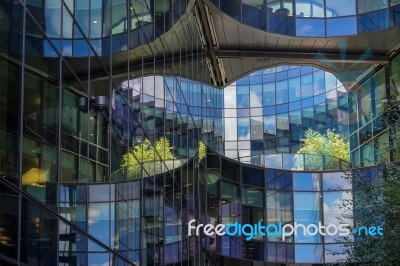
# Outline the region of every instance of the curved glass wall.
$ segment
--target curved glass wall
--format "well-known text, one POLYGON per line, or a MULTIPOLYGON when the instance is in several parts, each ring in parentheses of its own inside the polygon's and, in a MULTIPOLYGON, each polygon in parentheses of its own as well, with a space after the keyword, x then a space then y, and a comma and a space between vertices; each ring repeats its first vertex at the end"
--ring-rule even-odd
POLYGON ((304 136, 305 131, 309 128, 325 133, 327 129, 333 129, 344 137, 348 135, 348 93, 338 79, 332 74, 313 67, 282 66, 258 71, 235 82, 224 90, 225 156, 232 158, 243 158, 248 161, 248 157, 264 154, 289 153, 296 153, 300 147, 301 140, 304 136))
MULTIPOLYGON (((225 151, 224 138, 227 130, 237 138, 226 142, 237 142, 232 150, 251 150, 252 132, 247 140, 246 128, 260 128, 253 120, 263 123, 259 132, 269 134, 276 133, 275 139, 292 137, 290 125, 307 124, 336 127, 337 121, 327 114, 320 117, 320 111, 302 112, 321 104, 338 115, 347 101, 340 102, 337 94, 344 92, 338 82, 326 73, 312 68, 291 68, 258 72, 229 87, 226 92, 181 77, 208 67, 200 60, 196 60, 197 48, 188 42, 177 48, 181 58, 194 58, 180 70, 182 75, 171 76, 165 65, 166 58, 159 60, 150 49, 141 55, 152 57, 149 68, 165 75, 131 78, 129 53, 125 53, 127 64, 121 68, 105 63, 99 54, 108 55, 126 45, 124 38, 132 27, 146 28, 158 5, 161 11, 180 6, 181 1, 164 1, 131 1, 130 5, 141 21, 128 19, 128 31, 124 32, 126 20, 117 7, 120 1, 47 1, 0 1, 0 265, 220 265, 221 261, 255 260, 282 263, 323 263, 339 261, 341 257, 333 256, 331 251, 340 250, 343 241, 334 237, 293 237, 285 239, 257 237, 247 242, 243 236, 223 237, 189 237, 186 224, 193 218, 205 223, 229 222, 254 223, 260 221, 271 223, 293 223, 297 221, 314 225, 321 221, 336 223, 336 218, 343 214, 335 204, 348 198, 352 189, 343 177, 343 173, 335 171, 289 171, 256 167, 231 160, 219 154, 225 151), (151 167, 141 164, 138 177, 132 178, 123 163, 124 154, 137 147, 143 156, 153 153, 153 160, 145 161, 161 171, 150 172, 151 167), (90 55, 71 68, 74 55, 90 55), (114 50, 96 42, 110 37, 114 50), (237 119, 233 129, 224 124, 224 118, 237 119), (295 89, 299 94, 289 92, 299 84, 310 90, 295 89), (201 139, 211 148, 206 151, 199 144, 201 139), (168 145, 161 144, 161 150, 156 144, 162 139, 168 140, 168 145), (110 25, 101 20, 101 16, 109 16, 110 25), (75 46, 74 36, 85 44, 75 46), (114 77, 118 74, 126 81, 122 83, 114 77), (150 144, 141 149, 147 140, 150 144), (108 14, 112 9, 118 14, 108 14), (270 121, 266 116, 275 116, 270 121)), ((379 110, 382 73, 377 72, 369 83, 364 80, 360 82, 366 90, 355 90, 351 111, 360 118, 351 132, 360 140, 365 127, 380 125, 366 115, 368 104, 374 98, 372 110, 379 110)), ((385 85, 390 83, 389 96, 398 101, 398 58, 384 70, 385 85)), ((168 16, 160 18, 164 28, 170 28, 168 16)), ((193 43, 201 43, 199 35, 193 35, 193 43)), ((173 65, 179 67, 183 60, 176 60, 173 65)), ((146 73, 140 65, 137 75, 146 73)))
POLYGON ((222 123, 223 101, 223 91, 207 85, 185 79, 165 76, 153 76, 134 79, 124 82, 113 91, 112 110, 114 129, 113 135, 115 139, 115 155, 113 171, 121 168, 121 158, 132 148, 138 147, 147 140, 156 144, 161 139, 166 139, 169 143, 172 154, 175 158, 169 158, 161 168, 166 170, 177 167, 182 163, 193 157, 198 150, 199 141, 203 141, 216 150, 223 152, 223 127, 222 123), (122 139, 122 144, 118 145, 118 139, 122 139))
POLYGON ((268 32, 286 35, 304 37, 328 37, 361 34, 362 33, 385 29, 391 27, 396 26, 400 24, 398 13, 400 8, 398 0, 307 0, 212 0, 212 2, 224 12, 239 21, 245 24, 268 32))
POLYGON ((352 162, 356 165, 372 165, 384 158, 388 160, 397 160, 383 147, 387 147, 390 140, 386 128, 391 124, 387 124, 388 118, 385 114, 388 110, 389 105, 397 109, 399 105, 400 85, 399 71, 400 67, 400 57, 398 54, 386 67, 372 71, 365 77, 359 81, 354 85, 349 97, 350 110, 351 114, 349 123, 350 134, 351 156, 352 162))
POLYGON ((145 43, 151 42, 169 30, 186 11, 188 0, 169 1, 159 0, 129 1, 118 0, 114 1, 94 0, 79 0, 57 1, 45 0, 47 1, 27 1, 26 6, 28 10, 35 18, 41 29, 27 28, 27 36, 34 45, 42 48, 41 54, 47 57, 56 57, 55 50, 66 56, 73 57, 80 57, 96 55, 100 56, 128 50, 145 43))

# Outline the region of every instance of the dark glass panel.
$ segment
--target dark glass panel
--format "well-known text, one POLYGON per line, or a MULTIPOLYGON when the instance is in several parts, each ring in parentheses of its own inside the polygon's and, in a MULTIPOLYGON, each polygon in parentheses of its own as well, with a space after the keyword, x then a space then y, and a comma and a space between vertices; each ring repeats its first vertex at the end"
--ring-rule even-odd
POLYGON ((21 238, 21 261, 30 265, 55 265, 57 261, 57 249, 58 245, 57 241, 58 227, 59 222, 56 218, 33 202, 31 202, 27 199, 23 198, 22 205, 21 230, 22 237, 21 238))
MULTIPOLYGON (((19 124, 20 118, 20 101, 21 67, 17 64, 12 64, 11 59, 21 63, 22 35, 22 22, 23 20, 22 7, 19 2, 1 1, 0 6, 0 50, 3 55, 0 59, 0 126, 0 173, 8 178, 13 177, 17 177, 18 161, 17 157, 19 153, 19 149, 20 145, 18 141, 20 128, 19 124), (6 58, 10 57, 10 61, 6 58)), ((17 179, 12 179, 13 182, 18 183, 17 179)))
MULTIPOLYGON (((8 257, 8 258, 17 260, 18 238, 18 205, 19 199, 17 195, 1 184, 0 185, 0 196, 1 200, 0 217, 0 255, 8 257)), ((1 261, 0 265, 2 265, 1 261)))
POLYGON ((225 159, 222 159, 222 177, 228 179, 235 181, 240 181, 240 168, 239 164, 229 161, 225 159))
POLYGON ((389 24, 389 14, 388 10, 383 10, 381 11, 376 11, 369 13, 362 14, 358 16, 358 29, 359 33, 364 33, 383 29, 388 28, 389 24))

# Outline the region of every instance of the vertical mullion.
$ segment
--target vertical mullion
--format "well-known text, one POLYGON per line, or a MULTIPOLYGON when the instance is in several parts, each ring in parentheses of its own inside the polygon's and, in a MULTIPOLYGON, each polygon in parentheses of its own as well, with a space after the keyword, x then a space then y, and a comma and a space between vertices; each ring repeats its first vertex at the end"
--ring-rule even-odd
MULTIPOLYGON (((19 190, 22 191, 22 165, 23 161, 22 157, 23 151, 23 137, 24 121, 23 117, 24 111, 24 85, 25 51, 26 29, 26 11, 25 0, 20 0, 20 7, 23 11, 22 24, 22 30, 21 59, 21 71, 20 96, 19 119, 19 129, 20 131, 19 140, 18 168, 19 190)), ((22 228, 22 195, 23 194, 19 193, 18 198, 19 198, 18 213, 18 239, 17 258, 18 264, 21 264, 21 250, 22 228)))

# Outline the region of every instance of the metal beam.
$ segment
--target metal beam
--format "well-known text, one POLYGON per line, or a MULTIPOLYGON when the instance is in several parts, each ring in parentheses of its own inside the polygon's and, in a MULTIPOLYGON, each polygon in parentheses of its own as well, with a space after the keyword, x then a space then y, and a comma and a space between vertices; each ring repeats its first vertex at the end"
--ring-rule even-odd
POLYGON ((390 63, 386 55, 372 55, 369 57, 363 58, 361 54, 346 54, 346 56, 342 58, 342 55, 337 53, 322 53, 326 59, 317 58, 317 53, 294 52, 292 51, 287 52, 271 51, 257 51, 239 50, 241 49, 233 50, 234 49, 226 50, 222 49, 215 53, 218 58, 232 58, 255 59, 269 59, 277 61, 282 60, 286 62, 291 62, 312 63, 317 60, 323 63, 340 63, 353 64, 358 63, 374 65, 375 64, 383 64, 390 63))

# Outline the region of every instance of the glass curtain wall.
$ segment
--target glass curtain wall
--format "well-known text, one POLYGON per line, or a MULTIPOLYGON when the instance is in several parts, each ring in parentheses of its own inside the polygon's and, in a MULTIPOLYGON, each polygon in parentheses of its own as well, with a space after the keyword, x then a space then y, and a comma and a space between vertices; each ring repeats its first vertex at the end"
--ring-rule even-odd
POLYGON ((327 129, 332 129, 344 137, 348 137, 348 94, 342 83, 332 74, 312 67, 283 66, 257 71, 250 75, 242 78, 224 89, 225 156, 232 158, 239 158, 243 161, 249 160, 249 157, 263 154, 296 153, 301 147, 301 140, 304 136, 306 130, 310 128, 324 134, 327 129))
POLYGON ((183 78, 207 68, 200 52, 201 44, 197 30, 188 26, 184 17, 191 16, 193 11, 187 11, 188 1, 27 1, 23 4, 18 1, 1 1, 0 6, 0 68, 1 94, 0 151, 1 197, 4 201, 0 213, 0 265, 6 257, 7 264, 50 265, 160 265, 195 260, 199 266, 211 257, 195 245, 201 244, 195 239, 187 239, 184 226, 187 217, 195 217, 195 180, 199 167, 193 158, 198 150, 200 140, 217 150, 223 150, 222 107, 223 103, 222 91, 203 84, 202 75, 196 83, 183 78), (138 179, 131 180, 128 167, 122 167, 123 155, 146 141, 150 143, 140 151, 154 156, 145 167, 140 163, 138 179), (146 46, 162 35, 176 36, 176 31, 191 42, 180 43, 164 38, 158 38, 162 44, 144 52, 146 46), (180 71, 172 72, 169 64, 181 67, 181 57, 192 58, 180 71), (161 142, 156 145, 160 139, 166 139, 169 144, 161 142), (149 173, 149 168, 162 171, 149 173))
POLYGON ((308 37, 328 37, 352 35, 375 31, 385 29, 399 25, 399 2, 395 0, 290 0, 211 0, 217 7, 230 16, 244 24, 269 32, 291 36, 308 37))

